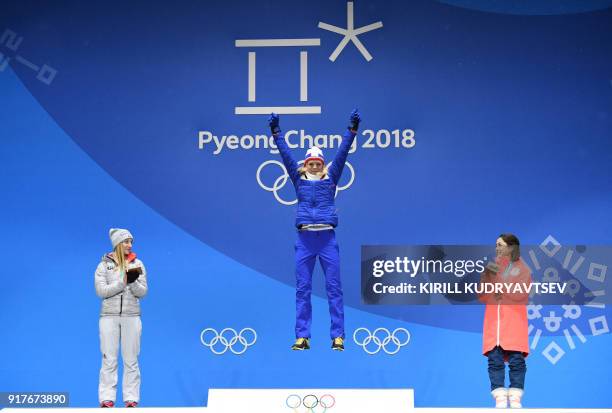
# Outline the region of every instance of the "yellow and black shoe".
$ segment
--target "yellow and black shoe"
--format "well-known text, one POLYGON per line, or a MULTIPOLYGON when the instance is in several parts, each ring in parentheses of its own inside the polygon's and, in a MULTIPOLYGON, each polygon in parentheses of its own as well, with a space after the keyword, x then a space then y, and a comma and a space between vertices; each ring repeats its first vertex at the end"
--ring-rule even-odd
POLYGON ((297 338, 295 342, 291 348, 293 350, 306 350, 310 349, 309 340, 309 338, 297 338))
POLYGON ((332 344, 331 348, 334 350, 339 351, 344 351, 344 339, 341 337, 337 337, 332 340, 332 344))

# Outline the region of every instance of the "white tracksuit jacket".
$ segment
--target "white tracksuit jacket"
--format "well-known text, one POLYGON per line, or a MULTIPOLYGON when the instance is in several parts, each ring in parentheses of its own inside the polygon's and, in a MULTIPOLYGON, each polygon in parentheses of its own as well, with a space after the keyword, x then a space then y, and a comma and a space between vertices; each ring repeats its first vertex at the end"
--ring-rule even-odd
POLYGON ((116 397, 117 381, 118 350, 120 346, 123 362, 123 400, 140 402, 140 372, 138 364, 138 357, 140 350, 140 340, 142 329, 139 300, 146 294, 148 288, 146 270, 142 262, 134 257, 128 264, 128 268, 139 265, 142 269, 142 274, 132 283, 126 284, 112 256, 108 254, 103 257, 95 272, 95 287, 97 295, 102 299, 101 311, 99 320, 100 346, 102 354, 102 364, 99 377, 99 402, 109 400, 114 402, 116 397))

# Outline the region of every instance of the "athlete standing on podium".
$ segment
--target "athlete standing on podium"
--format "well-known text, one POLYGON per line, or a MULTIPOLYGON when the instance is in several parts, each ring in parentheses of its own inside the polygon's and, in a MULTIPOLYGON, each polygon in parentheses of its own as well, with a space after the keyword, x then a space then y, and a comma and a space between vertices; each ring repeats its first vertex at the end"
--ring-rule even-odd
MULTIPOLYGON (((529 353, 527 306, 529 294, 523 291, 522 293, 500 293, 482 294, 479 299, 486 304, 483 328, 483 353, 488 359, 488 371, 491 384, 491 393, 495 400, 497 408, 506 408, 509 402, 511 408, 521 408, 527 367, 525 360, 529 353), (508 363, 510 387, 505 387, 505 363, 508 363)), ((531 283, 531 272, 526 264, 520 257, 520 242, 515 235, 507 233, 500 235, 496 241, 496 259, 494 263, 489 263, 481 277, 481 283, 495 284, 497 283, 527 285, 531 283)))
POLYGON ((330 334, 332 341, 332 350, 344 351, 344 318, 343 295, 340 274, 340 264, 339 251, 334 229, 338 223, 335 202, 336 188, 341 176, 350 149, 354 141, 360 122, 360 116, 356 109, 351 114, 348 128, 335 158, 328 168, 325 164, 323 154, 320 148, 312 147, 307 151, 303 167, 298 167, 298 163, 293 159, 279 126, 279 116, 272 113, 269 119, 270 128, 288 174, 295 188, 298 200, 296 223, 298 237, 295 246, 296 278, 296 323, 295 330, 296 340, 292 347, 293 350, 306 350, 310 348, 312 313, 311 299, 312 285, 312 275, 317 256, 325 273, 325 283, 331 320, 330 334))
POLYGON ((102 354, 102 364, 99 375, 99 397, 100 407, 111 408, 115 405, 117 386, 118 351, 120 346, 123 362, 123 375, 122 390, 125 407, 136 407, 140 401, 140 390, 141 378, 138 360, 142 327, 140 315, 140 299, 146 295, 148 288, 146 270, 143 264, 132 250, 133 236, 127 229, 113 228, 108 232, 114 251, 104 255, 95 272, 95 291, 102 301, 99 323, 100 346, 102 354))

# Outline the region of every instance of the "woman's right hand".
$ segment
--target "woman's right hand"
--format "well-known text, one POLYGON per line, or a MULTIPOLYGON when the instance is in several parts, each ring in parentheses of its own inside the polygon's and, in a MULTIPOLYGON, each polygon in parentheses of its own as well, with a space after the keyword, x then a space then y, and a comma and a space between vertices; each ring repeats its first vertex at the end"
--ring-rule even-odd
POLYGON ((274 135, 278 134, 280 132, 279 121, 279 115, 272 112, 268 120, 268 123, 272 133, 274 135))
POLYGON ((356 133, 359 127, 361 120, 360 113, 359 115, 358 109, 355 108, 350 114, 349 123, 348 129, 355 133, 356 133))

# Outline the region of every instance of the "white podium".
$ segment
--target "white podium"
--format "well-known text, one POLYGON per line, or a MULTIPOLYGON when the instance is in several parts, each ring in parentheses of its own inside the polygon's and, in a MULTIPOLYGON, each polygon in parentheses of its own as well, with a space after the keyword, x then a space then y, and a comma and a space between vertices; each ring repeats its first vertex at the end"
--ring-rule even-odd
POLYGON ((233 413, 241 411, 269 413, 337 413, 374 412, 396 413, 413 411, 414 405, 414 397, 412 389, 309 389, 209 389, 208 410, 212 413, 233 413))

